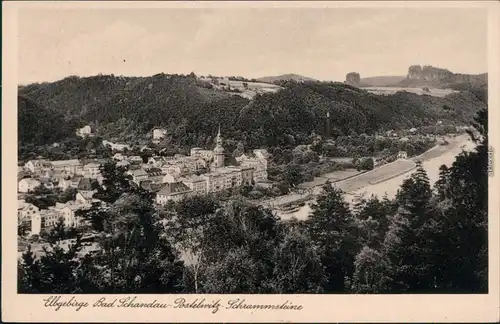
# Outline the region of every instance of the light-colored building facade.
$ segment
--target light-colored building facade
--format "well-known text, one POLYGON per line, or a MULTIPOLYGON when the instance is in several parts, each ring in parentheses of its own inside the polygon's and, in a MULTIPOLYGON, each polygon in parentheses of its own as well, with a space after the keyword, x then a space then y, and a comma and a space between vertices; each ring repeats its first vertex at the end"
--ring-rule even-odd
POLYGON ((125 144, 115 143, 105 140, 102 141, 102 142, 104 146, 108 147, 113 151, 123 151, 127 149, 127 150, 131 150, 131 149, 130 145, 125 144))
POLYGON ((25 163, 24 167, 28 170, 35 174, 41 174, 43 171, 52 169, 52 165, 50 161, 44 160, 29 160, 29 161, 25 163))
POLYGON ((407 153, 406 151, 400 151, 399 153, 398 151, 397 158, 398 159, 406 159, 408 158, 407 153))
POLYGON ((88 125, 85 126, 79 129, 77 129, 76 134, 77 136, 84 137, 90 136, 92 134, 91 127, 88 125))
POLYGON ((199 158, 204 160, 207 162, 212 161, 214 156, 214 152, 211 150, 205 150, 201 148, 192 148, 190 151, 190 156, 195 158, 199 158))
POLYGON ((192 190, 194 194, 206 194, 207 192, 207 183, 206 179, 200 176, 194 175, 184 177, 179 180, 192 190))
POLYGON ((40 228, 46 230, 47 230, 55 226, 61 217, 63 217, 60 210, 57 209, 53 207, 52 208, 40 210, 40 228))
POLYGON ((162 206, 166 205, 170 201, 179 201, 188 196, 194 193, 188 186, 181 182, 175 182, 173 183, 166 183, 164 187, 157 193, 156 198, 156 203, 162 206))
POLYGON ((148 173, 142 169, 139 169, 135 170, 131 170, 126 173, 132 177, 132 181, 139 185, 141 181, 147 180, 148 176, 148 173))
POLYGON ((81 218, 75 215, 78 210, 86 209, 90 207, 91 206, 87 203, 83 203, 83 204, 74 202, 76 203, 67 203, 65 207, 61 209, 61 213, 60 213, 64 220, 64 223, 65 227, 75 227, 79 226, 81 222, 81 218))
POLYGON ((71 160, 67 160, 51 161, 52 166, 52 170, 56 173, 62 173, 72 175, 76 174, 81 175, 83 174, 83 166, 79 160, 77 159, 73 159, 71 160))
POLYGON ((91 163, 85 164, 83 167, 83 172, 86 178, 97 179, 100 174, 101 176, 100 168, 100 164, 91 162, 93 163, 91 163))
POLYGON ((158 141, 166 137, 167 134, 167 130, 162 128, 157 128, 153 129, 153 140, 158 141))
POLYGON ((39 208, 32 204, 27 203, 23 200, 18 200, 18 223, 21 224, 21 223, 28 224, 30 231, 30 235, 39 235, 41 230, 41 217, 39 208))
POLYGON ((18 184, 18 192, 25 193, 33 191, 42 184, 41 183, 41 182, 35 179, 31 178, 25 178, 21 180, 20 180, 18 184))
POLYGON ((31 203, 27 203, 23 200, 19 200, 18 203, 18 219, 22 221, 32 220, 31 219, 33 215, 39 214, 39 208, 31 203))

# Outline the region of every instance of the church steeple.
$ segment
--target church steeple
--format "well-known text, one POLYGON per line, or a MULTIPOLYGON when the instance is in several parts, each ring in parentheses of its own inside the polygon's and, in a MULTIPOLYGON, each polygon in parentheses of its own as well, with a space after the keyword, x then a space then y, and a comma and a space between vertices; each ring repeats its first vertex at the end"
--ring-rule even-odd
POLYGON ((218 132, 216 138, 216 146, 214 150, 214 167, 216 168, 223 167, 224 165, 224 149, 222 145, 223 144, 221 135, 220 126, 219 124, 218 132))
POLYGON ((331 112, 327 111, 326 118, 326 129, 325 134, 326 138, 329 138, 331 136, 330 123, 330 113, 331 112))
POLYGON ((217 146, 222 145, 222 141, 221 134, 220 123, 219 125, 218 132, 216 138, 216 142, 217 146))

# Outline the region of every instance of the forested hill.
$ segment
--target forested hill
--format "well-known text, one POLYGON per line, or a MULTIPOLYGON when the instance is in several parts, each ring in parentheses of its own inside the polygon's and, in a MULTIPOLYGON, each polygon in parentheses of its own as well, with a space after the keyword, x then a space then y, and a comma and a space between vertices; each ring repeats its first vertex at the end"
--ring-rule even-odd
POLYGON ((285 88, 275 93, 259 94, 251 100, 241 97, 236 93, 219 90, 193 76, 159 74, 154 76, 137 78, 129 77, 99 76, 83 78, 71 77, 52 83, 32 84, 19 88, 19 145, 51 143, 73 135, 76 127, 91 124, 101 137, 124 141, 133 141, 147 137, 153 127, 161 126, 167 128, 173 144, 183 146, 202 145, 213 135, 220 123, 225 138, 243 142, 246 148, 279 145, 292 142, 296 144, 307 142, 311 133, 323 134, 325 129, 325 115, 330 111, 333 134, 372 133, 383 130, 416 127, 435 123, 439 120, 457 124, 469 124, 476 112, 485 105, 477 96, 469 90, 442 98, 423 96, 402 92, 387 96, 371 94, 361 89, 338 83, 284 81, 280 84, 285 88))

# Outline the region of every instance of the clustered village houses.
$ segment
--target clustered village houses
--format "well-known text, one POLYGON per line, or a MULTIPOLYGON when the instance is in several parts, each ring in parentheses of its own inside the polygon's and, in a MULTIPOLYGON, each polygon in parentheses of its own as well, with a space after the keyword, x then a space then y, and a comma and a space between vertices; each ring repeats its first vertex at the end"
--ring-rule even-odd
MULTIPOLYGON (((156 193, 156 202, 158 206, 163 206, 169 201, 177 201, 190 196, 217 192, 246 185, 267 182, 267 173, 268 155, 265 149, 254 149, 252 156, 244 155, 236 158, 237 165, 226 165, 222 137, 219 129, 216 139, 216 147, 212 150, 206 150, 199 148, 192 148, 189 156, 177 155, 172 157, 152 156, 145 164, 141 156, 127 156, 121 153, 116 153, 113 157, 118 166, 125 167, 133 182, 145 189, 156 193)), ((99 167, 108 160, 83 161, 74 159, 61 161, 31 160, 27 162, 20 168, 18 176, 18 223, 29 223, 30 235, 39 235, 41 231, 50 229, 62 218, 66 227, 75 227, 81 225, 81 220, 76 215, 76 211, 92 207, 92 203, 103 203, 93 197, 95 187, 95 183, 101 184, 103 179, 99 167), (59 203, 46 209, 41 209, 23 200, 26 194, 34 191, 42 186, 50 190, 57 188, 64 190, 74 187, 77 191, 75 200, 63 204, 59 203)), ((154 129, 153 134, 153 141, 161 139, 165 134, 164 130, 154 129)), ((85 132, 79 130, 78 134, 85 136, 90 135, 90 129, 85 128, 85 132)))

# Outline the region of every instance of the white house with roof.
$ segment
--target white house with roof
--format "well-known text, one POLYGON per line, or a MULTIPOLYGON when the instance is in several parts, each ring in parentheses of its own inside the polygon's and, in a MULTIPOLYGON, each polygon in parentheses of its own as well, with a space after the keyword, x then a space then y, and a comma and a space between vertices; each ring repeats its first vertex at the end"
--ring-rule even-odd
POLYGON ((102 142, 104 146, 111 148, 111 150, 118 151, 124 151, 125 149, 130 150, 132 150, 131 149, 130 145, 124 144, 115 143, 105 140, 102 141, 102 142))
POLYGON ((33 191, 38 187, 40 186, 41 182, 35 179, 31 178, 23 178, 25 179, 21 179, 18 184, 18 191, 22 193, 25 193, 33 191))
POLYGON ((41 224, 41 229, 49 229, 52 227, 54 227, 62 216, 61 211, 56 208, 52 207, 52 208, 40 210, 41 224))
POLYGON ((167 130, 162 128, 156 128, 154 129, 153 130, 153 139, 154 141, 158 141, 166 137, 167 133, 167 130))
POLYGON ((408 158, 407 153, 406 151, 400 151, 399 153, 398 151, 397 158, 398 159, 406 159, 408 158))
POLYGON ((245 156, 241 156, 243 157, 237 162, 241 163, 238 165, 243 168, 252 168, 253 170, 253 180, 256 182, 266 182, 268 177, 267 170, 267 164, 262 162, 261 160, 254 158, 249 158, 245 156))
POLYGON ((39 208, 31 203, 27 203, 23 200, 19 200, 18 203, 18 220, 24 221, 31 220, 32 216, 38 214, 39 214, 39 208))
POLYGON ((131 170, 127 171, 127 174, 131 176, 133 181, 137 184, 139 185, 141 181, 143 181, 147 179, 148 177, 148 173, 142 169, 139 169, 135 170, 131 170))
POLYGON ((209 162, 212 161, 212 160, 214 156, 214 152, 211 150, 207 150, 200 148, 192 148, 190 151, 190 156, 196 158, 200 158, 204 160, 209 162))
POLYGON ((214 192, 218 192, 223 190, 226 189, 226 177, 221 173, 216 173, 213 172, 201 175, 201 177, 205 179, 207 183, 207 192, 211 193, 214 192))
POLYGON ((94 195, 96 191, 92 190, 78 190, 78 191, 75 197, 75 203, 80 204, 90 204, 93 202, 95 202, 99 200, 93 198, 93 194, 94 195))
POLYGON ((94 179, 97 179, 100 174, 101 174, 100 169, 100 164, 94 162, 90 162, 92 163, 85 164, 83 168, 83 172, 85 176, 86 177, 94 179))
POLYGON ((179 201, 193 193, 193 192, 188 186, 181 182, 176 182, 174 183, 166 183, 164 187, 157 193, 156 198, 156 203, 163 206, 170 201, 179 201))
POLYGON ((81 180, 83 179, 83 176, 74 176, 70 178, 69 179, 65 178, 59 180, 58 187, 62 189, 63 190, 65 190, 69 188, 78 188, 79 185, 81 180))
POLYGON ((116 164, 117 167, 127 167, 131 164, 126 160, 124 159, 125 160, 118 161, 116 164))
POLYGON ((29 160, 29 161, 25 163, 24 167, 33 173, 40 173, 44 171, 45 170, 50 170, 52 169, 52 165, 50 161, 39 159, 35 160, 29 160))
POLYGON ((114 159, 112 160, 121 161, 123 160, 126 159, 126 156, 125 156, 121 153, 118 153, 114 154, 112 158, 114 159))
POLYGON ((88 125, 85 126, 79 129, 77 129, 76 134, 77 136, 84 137, 90 136, 92 134, 91 127, 88 125))
POLYGON ((71 174, 82 174, 83 172, 83 166, 79 160, 77 159, 70 159, 72 160, 67 160, 51 161, 51 163, 53 167, 54 172, 64 173, 71 174))
POLYGON ((192 190, 194 194, 206 194, 207 192, 207 183, 206 179, 200 176, 195 175, 191 175, 189 176, 180 178, 180 181, 183 183, 192 190))
POLYGON ((36 213, 38 214, 33 215, 31 219, 31 223, 30 234, 33 235, 39 235, 41 231, 42 227, 42 218, 40 213, 36 213))
POLYGON ((23 200, 18 200, 18 223, 22 223, 29 224, 30 228, 30 235, 39 235, 41 230, 41 219, 40 212, 39 208, 32 204, 27 203, 23 200))
POLYGON ((90 206, 88 204, 70 203, 69 203, 61 210, 61 214, 64 220, 64 223, 65 227, 76 227, 81 224, 80 223, 80 218, 75 215, 76 211, 87 208, 90 206))
POLYGON ((127 157, 129 158, 127 159, 129 163, 134 164, 142 164, 143 162, 143 161, 142 157, 138 156, 129 156, 131 157, 127 157))

